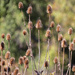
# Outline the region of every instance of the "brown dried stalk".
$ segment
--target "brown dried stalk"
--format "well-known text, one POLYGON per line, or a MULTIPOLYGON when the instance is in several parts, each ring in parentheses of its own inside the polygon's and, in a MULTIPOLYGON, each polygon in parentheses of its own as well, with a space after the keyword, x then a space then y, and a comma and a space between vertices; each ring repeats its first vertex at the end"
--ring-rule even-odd
POLYGON ((55 75, 57 75, 57 64, 55 64, 55 75))

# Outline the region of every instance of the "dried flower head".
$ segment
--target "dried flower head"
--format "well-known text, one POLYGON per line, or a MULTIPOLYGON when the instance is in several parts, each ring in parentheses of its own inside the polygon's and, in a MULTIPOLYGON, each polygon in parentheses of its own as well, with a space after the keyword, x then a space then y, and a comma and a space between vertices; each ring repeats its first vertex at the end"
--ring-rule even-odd
POLYGON ((42 27, 42 22, 39 18, 36 24, 36 28, 38 29, 41 29, 42 27))
POLYGON ((27 59, 26 57, 24 64, 28 65, 29 63, 28 57, 27 59))
POLYGON ((23 56, 23 60, 25 61, 26 57, 27 56, 23 56))
POLYGON ((10 59, 10 65, 13 66, 11 65, 15 64, 15 59, 16 58, 12 57, 10 59))
POLYGON ((13 75, 17 75, 19 71, 19 68, 15 68, 13 75))
POLYGON ((21 2, 20 1, 18 5, 19 9, 22 9, 23 7, 23 3, 21 2))
POLYGON ((28 63, 27 65, 25 64, 24 64, 24 67, 28 69, 29 67, 28 63))
POLYGON ((8 50, 6 54, 5 53, 5 58, 8 59, 10 58, 10 52, 8 50))
POLYGON ((55 27, 54 26, 54 22, 52 21, 50 25, 51 28, 55 27))
POLYGON ((23 30, 23 35, 26 35, 27 33, 27 31, 25 30, 23 30))
POLYGON ((57 64, 58 62, 58 58, 56 56, 54 59, 54 63, 57 64))
POLYGON ((74 43, 72 43, 74 42, 70 43, 69 48, 70 51, 73 51, 74 49, 74 43))
POLYGON ((4 66, 4 72, 7 72, 8 67, 6 66, 4 66))
POLYGON ((72 71, 75 72, 75 64, 72 68, 72 71))
POLYGON ((3 52, 4 48, 4 42, 1 42, 0 46, 0 50, 2 50, 3 52))
POLYGON ((70 36, 72 34, 73 30, 72 28, 69 28, 68 33, 70 36))
POLYGON ((45 61, 44 66, 47 68, 49 64, 48 65, 48 61, 45 61))
POLYGON ((8 33, 6 36, 6 40, 10 40, 11 39, 11 35, 8 33))
POLYGON ((58 37, 58 41, 62 41, 63 37, 62 34, 59 34, 58 37))
POLYGON ((23 57, 20 57, 19 60, 19 64, 21 64, 22 66, 23 62, 23 57))
POLYGON ((27 10, 27 14, 32 14, 32 6, 29 6, 27 10))
POLYGON ((32 21, 29 21, 28 24, 28 28, 31 29, 33 28, 33 24, 32 21))
POLYGON ((4 67, 5 63, 5 60, 2 60, 2 64, 4 67))
POLYGON ((26 52, 26 56, 30 56, 31 52, 31 49, 28 49, 26 52))
POLYGON ((75 43, 75 37, 73 40, 73 43, 75 43))
POLYGON ((45 35, 47 38, 51 37, 51 32, 48 28, 45 35))
POLYGON ((4 39, 5 35, 4 33, 0 36, 4 39))
POLYGON ((56 31, 59 32, 60 32, 61 28, 62 27, 58 24, 56 28, 56 31))
POLYGON ((52 7, 53 6, 49 5, 47 7, 47 13, 50 14, 52 13, 52 7))
POLYGON ((65 39, 64 38, 61 42, 61 47, 64 48, 65 48, 67 44, 65 39))

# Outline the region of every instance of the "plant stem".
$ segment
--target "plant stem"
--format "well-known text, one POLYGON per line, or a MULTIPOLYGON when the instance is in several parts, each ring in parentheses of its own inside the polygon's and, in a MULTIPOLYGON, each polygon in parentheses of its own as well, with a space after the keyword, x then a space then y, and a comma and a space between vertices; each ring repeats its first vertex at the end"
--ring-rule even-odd
POLYGON ((27 68, 25 68, 24 73, 24 75, 28 75, 25 73, 27 72, 27 68))
POLYGON ((55 75, 57 75, 57 64, 55 64, 55 75))
POLYGON ((2 61, 3 57, 3 51, 1 49, 1 75, 2 75, 2 70, 3 68, 2 63, 3 59, 2 61))
POLYGON ((8 58, 7 60, 7 75, 8 75, 8 70, 9 64, 8 66, 9 60, 8 58))

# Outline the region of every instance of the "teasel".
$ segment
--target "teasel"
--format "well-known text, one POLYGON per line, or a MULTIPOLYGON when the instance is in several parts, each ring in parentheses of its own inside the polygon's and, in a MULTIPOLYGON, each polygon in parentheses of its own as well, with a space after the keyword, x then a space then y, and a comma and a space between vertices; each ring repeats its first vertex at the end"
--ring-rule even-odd
POLYGON ((5 66, 5 60, 2 60, 2 66, 5 66))
POLYGON ((75 65, 73 65, 72 70, 74 73, 74 75, 75 75, 75 65))
POLYGON ((58 24, 56 28, 56 31, 59 33, 61 30, 61 26, 58 24))
POLYGON ((54 25, 54 21, 52 21, 50 25, 51 28, 53 28, 55 24, 54 25))
POLYGON ((21 55, 19 59, 19 64, 22 65, 23 63, 23 57, 21 55))
POLYGON ((19 69, 20 68, 16 67, 13 73, 13 75, 17 75, 19 73, 19 69))
POLYGON ((66 40, 64 38, 61 43, 61 47, 63 48, 63 56, 62 68, 62 75, 63 75, 64 69, 64 58, 65 54, 64 53, 65 53, 65 49, 67 45, 66 40))
POLYGON ((4 42, 1 42, 0 46, 1 54, 1 75, 2 75, 2 71, 3 73, 2 68, 3 68, 2 63, 3 59, 2 61, 3 57, 3 53, 4 47, 4 42))
POLYGON ((26 52, 26 56, 30 56, 31 52, 31 49, 28 49, 26 52))
POLYGON ((24 8, 23 7, 23 3, 21 2, 19 2, 18 7, 20 9, 24 8))
POLYGON ((27 57, 25 56, 23 56, 23 63, 27 57))
POLYGON ((5 34, 4 33, 1 35, 2 39, 6 38, 5 37, 5 34))
MULTIPOLYGON (((71 28, 68 29, 68 34, 69 34, 69 37, 70 39, 69 39, 69 46, 71 42, 71 36, 73 32, 73 29, 71 28)), ((71 59, 71 54, 70 54, 70 50, 69 50, 69 59, 71 59)), ((69 75, 71 74, 71 67, 69 68, 69 75)), ((69 64, 70 64, 70 60, 69 60, 69 64)), ((70 65, 71 66, 71 65, 70 65)))
POLYGON ((32 21, 29 21, 28 24, 28 28, 31 29, 33 28, 33 24, 32 21))

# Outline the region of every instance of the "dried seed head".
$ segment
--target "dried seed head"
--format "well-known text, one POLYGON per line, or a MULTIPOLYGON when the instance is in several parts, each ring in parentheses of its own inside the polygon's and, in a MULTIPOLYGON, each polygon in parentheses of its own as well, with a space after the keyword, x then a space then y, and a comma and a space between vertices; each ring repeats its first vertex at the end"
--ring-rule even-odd
POLYGON ((15 68, 13 75, 17 75, 19 71, 19 68, 15 68))
POLYGON ((61 42, 61 47, 64 48, 65 48, 67 44, 66 45, 66 40, 64 38, 61 42))
POLYGON ((4 67, 5 63, 5 60, 2 60, 2 64, 4 67))
POLYGON ((48 65, 48 61, 45 61, 44 66, 47 68, 49 64, 48 65))
POLYGON ((72 43, 74 42, 70 43, 69 50, 72 51, 74 50, 74 43, 72 43))
POLYGON ((23 56, 23 60, 25 61, 26 57, 27 56, 23 56))
POLYGON ((8 50, 6 54, 5 53, 5 58, 8 59, 10 58, 10 52, 8 50))
POLYGON ((29 63, 28 57, 27 59, 26 57, 24 64, 28 65, 29 63))
POLYGON ((20 9, 24 8, 23 7, 23 3, 21 2, 19 2, 18 7, 20 9))
POLYGON ((20 57, 19 60, 19 64, 22 65, 23 63, 23 57, 20 57))
POLYGON ((21 75, 21 73, 16 74, 19 75, 21 75))
POLYGON ((26 56, 30 56, 31 52, 31 49, 28 49, 26 52, 26 56))
POLYGON ((32 21, 29 21, 28 24, 28 28, 31 29, 33 28, 33 24, 32 21))
POLYGON ((25 64, 24 67, 28 69, 29 67, 30 66, 25 64))
POLYGON ((5 35, 4 33, 0 36, 4 39, 5 35))
POLYGON ((75 64, 72 68, 72 71, 75 72, 75 64))
POLYGON ((27 10, 27 14, 32 14, 32 6, 29 6, 27 10))
POLYGON ((53 6, 49 5, 47 7, 47 13, 50 14, 52 13, 52 7, 53 6))
POLYGON ((54 26, 54 22, 52 21, 50 25, 51 28, 55 27, 54 26))
POLYGON ((7 72, 8 67, 6 66, 4 66, 4 72, 7 72))
POLYGON ((61 28, 62 27, 58 24, 56 28, 56 31, 59 32, 60 32, 61 28))
POLYGON ((23 35, 26 35, 27 33, 27 31, 25 30, 23 30, 23 35))
POLYGON ((43 28, 42 27, 42 21, 39 19, 36 24, 36 28, 39 29, 43 28))
POLYGON ((10 59, 10 65, 13 66, 11 65, 15 64, 15 59, 16 58, 12 57, 10 59))
POLYGON ((0 50, 2 50, 3 52, 4 48, 4 42, 1 42, 0 46, 0 50))
POLYGON ((48 28, 45 35, 47 38, 51 37, 51 32, 48 28))
POLYGON ((75 43, 75 37, 73 40, 73 43, 75 43))
POLYGON ((8 33, 6 37, 6 40, 10 40, 11 39, 11 35, 8 33))
POLYGON ((68 33, 70 36, 72 34, 73 30, 72 28, 69 28, 68 33))
POLYGON ((58 62, 58 58, 56 56, 54 59, 54 63, 57 64, 58 62))
POLYGON ((58 41, 62 41, 63 37, 62 34, 59 34, 58 37, 58 41))

